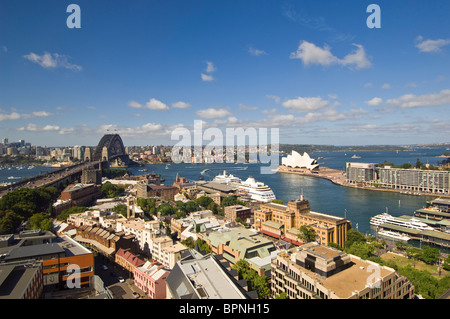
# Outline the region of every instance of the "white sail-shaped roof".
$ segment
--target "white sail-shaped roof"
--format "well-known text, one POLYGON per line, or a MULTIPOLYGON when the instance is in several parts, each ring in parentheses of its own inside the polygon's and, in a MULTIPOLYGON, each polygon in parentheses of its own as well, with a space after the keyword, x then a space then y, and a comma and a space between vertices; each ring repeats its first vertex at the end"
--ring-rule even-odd
POLYGON ((311 158, 305 151, 303 155, 301 155, 296 151, 292 151, 292 154, 284 158, 282 158, 282 165, 284 165, 288 167, 297 168, 305 168, 311 170, 315 169, 319 167, 317 160, 311 158))

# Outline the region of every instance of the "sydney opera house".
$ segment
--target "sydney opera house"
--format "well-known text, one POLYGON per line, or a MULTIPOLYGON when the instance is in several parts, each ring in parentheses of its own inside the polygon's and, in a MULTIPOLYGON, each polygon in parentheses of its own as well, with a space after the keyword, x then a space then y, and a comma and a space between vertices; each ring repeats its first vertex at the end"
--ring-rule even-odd
POLYGON ((298 152, 294 151, 293 150, 291 155, 287 155, 287 157, 282 158, 282 165, 293 168, 304 168, 310 170, 314 170, 319 169, 319 165, 317 161, 318 160, 312 159, 305 151, 302 156, 298 152))

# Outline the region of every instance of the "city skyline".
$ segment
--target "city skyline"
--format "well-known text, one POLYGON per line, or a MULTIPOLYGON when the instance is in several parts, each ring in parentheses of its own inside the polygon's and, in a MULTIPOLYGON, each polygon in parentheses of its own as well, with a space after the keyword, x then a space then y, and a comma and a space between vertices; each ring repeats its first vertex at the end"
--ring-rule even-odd
POLYGON ((195 120, 203 120, 203 128, 280 128, 280 144, 373 145, 403 145, 447 142, 450 98, 449 56, 450 52, 450 23, 445 12, 449 12, 450 2, 396 1, 353 2, 272 1, 182 2, 136 1, 132 3, 75 1, 80 8, 81 28, 69 28, 67 24, 69 2, 4 1, 0 5, 0 130, 0 137, 13 142, 22 139, 34 145, 60 146, 65 145, 96 145, 104 134, 119 133, 126 145, 172 145, 171 132, 177 127, 192 128, 195 120), (380 6, 381 28, 369 28, 366 21, 371 13, 366 10, 371 2, 380 6))

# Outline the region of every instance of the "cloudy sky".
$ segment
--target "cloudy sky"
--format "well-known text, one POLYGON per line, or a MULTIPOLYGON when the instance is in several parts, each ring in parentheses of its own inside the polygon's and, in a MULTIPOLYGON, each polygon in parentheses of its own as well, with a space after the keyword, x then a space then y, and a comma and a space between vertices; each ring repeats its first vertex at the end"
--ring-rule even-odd
POLYGON ((192 128, 195 120, 202 120, 203 128, 216 127, 225 132, 225 128, 279 128, 281 143, 350 145, 449 142, 450 98, 450 2, 446 0, 420 1, 407 0, 372 1, 252 0, 206 1, 202 0, 164 1, 81 1, 43 1, 1 0, 0 5, 0 136, 12 142, 22 139, 35 145, 96 145, 103 134, 117 131, 128 145, 175 144, 178 140, 171 140, 171 133, 178 127, 192 128), (377 3, 381 10, 381 28, 368 28, 367 5, 377 3), (67 18, 72 14, 66 10, 72 2, 81 9, 81 28, 67 28, 67 18))

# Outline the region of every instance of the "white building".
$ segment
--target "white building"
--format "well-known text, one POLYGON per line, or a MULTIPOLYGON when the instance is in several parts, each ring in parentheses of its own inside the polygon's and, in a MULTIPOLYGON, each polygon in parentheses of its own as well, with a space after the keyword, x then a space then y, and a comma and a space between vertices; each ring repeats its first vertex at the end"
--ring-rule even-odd
POLYGON ((301 156, 298 152, 294 151, 293 150, 291 155, 287 155, 287 157, 282 158, 282 165, 289 167, 296 168, 305 168, 311 170, 318 169, 319 167, 317 160, 313 159, 305 152, 301 156))

